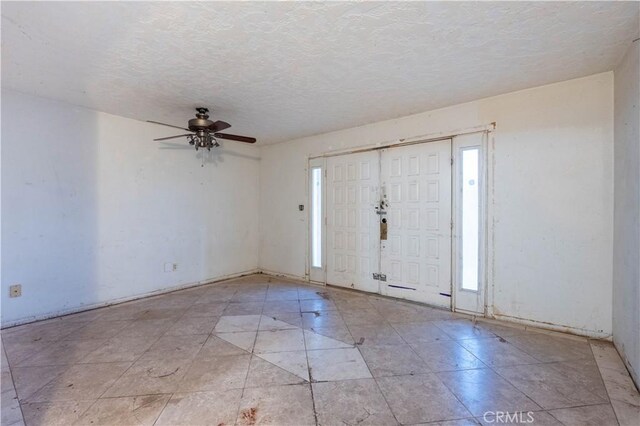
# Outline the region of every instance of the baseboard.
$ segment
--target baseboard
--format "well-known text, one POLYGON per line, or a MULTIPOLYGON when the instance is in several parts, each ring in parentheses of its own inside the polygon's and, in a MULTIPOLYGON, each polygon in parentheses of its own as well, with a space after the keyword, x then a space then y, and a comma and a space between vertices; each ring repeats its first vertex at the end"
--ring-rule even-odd
MULTIPOLYGON (((273 271, 272 271, 265 269, 259 269, 260 273, 271 276, 276 277, 285 278, 290 280, 301 281, 308 283, 309 281, 308 277, 304 276, 300 276, 284 273, 273 271)), ((315 284, 317 283, 313 283, 311 284, 315 284)))
POLYGON ((0 325, 0 329, 2 329, 44 320, 78 313, 119 304, 148 297, 165 294, 177 291, 236 278, 261 273, 260 269, 253 269, 237 273, 219 276, 191 283, 182 284, 132 296, 125 297, 97 303, 80 306, 59 311, 42 314, 11 321, 4 322, 0 325))
POLYGON ((591 338, 612 341, 612 337, 611 333, 600 332, 574 327, 562 325, 557 325, 545 322, 499 314, 493 314, 487 318, 534 327, 538 329, 547 330, 553 332, 557 332, 591 338))

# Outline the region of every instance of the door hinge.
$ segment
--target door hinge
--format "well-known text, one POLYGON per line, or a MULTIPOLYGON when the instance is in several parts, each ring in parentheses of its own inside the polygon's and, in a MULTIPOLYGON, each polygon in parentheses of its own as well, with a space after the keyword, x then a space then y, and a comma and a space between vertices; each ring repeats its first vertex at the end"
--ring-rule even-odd
POLYGON ((380 278, 380 274, 376 273, 373 273, 372 275, 374 280, 379 280, 380 278))
POLYGON ((385 282, 387 278, 385 274, 375 273, 372 274, 374 280, 377 280, 385 282))
POLYGON ((450 163, 452 166, 454 162, 454 158, 452 156, 450 159, 450 163))

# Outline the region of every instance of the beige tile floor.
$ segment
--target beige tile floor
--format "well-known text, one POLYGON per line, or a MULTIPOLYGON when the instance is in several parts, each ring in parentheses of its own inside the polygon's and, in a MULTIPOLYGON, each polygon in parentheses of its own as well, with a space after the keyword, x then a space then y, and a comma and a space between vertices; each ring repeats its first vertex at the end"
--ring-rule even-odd
POLYGON ((255 275, 3 330, 2 335, 2 425, 26 424, 31 425, 109 424, 114 425, 243 425, 260 424, 285 425, 504 424, 505 413, 513 416, 509 420, 541 425, 640 425, 640 398, 612 344, 496 322, 481 321, 415 304, 340 289, 316 287, 264 275, 255 275))

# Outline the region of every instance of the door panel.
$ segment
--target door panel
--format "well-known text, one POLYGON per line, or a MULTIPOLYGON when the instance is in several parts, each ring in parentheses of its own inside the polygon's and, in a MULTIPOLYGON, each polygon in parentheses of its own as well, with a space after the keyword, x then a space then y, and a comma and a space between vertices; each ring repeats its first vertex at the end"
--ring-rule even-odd
POLYGON ((327 170, 326 203, 327 211, 327 283, 370 292, 379 292, 379 282, 373 279, 372 274, 379 271, 380 254, 379 233, 377 215, 374 208, 379 204, 379 154, 376 150, 369 152, 329 157, 326 164, 327 170))
POLYGON ((381 241, 381 273, 386 276, 386 282, 381 283, 382 294, 445 307, 451 307, 451 141, 447 140, 381 150, 381 191, 386 213, 380 219, 387 219, 388 239, 381 241))

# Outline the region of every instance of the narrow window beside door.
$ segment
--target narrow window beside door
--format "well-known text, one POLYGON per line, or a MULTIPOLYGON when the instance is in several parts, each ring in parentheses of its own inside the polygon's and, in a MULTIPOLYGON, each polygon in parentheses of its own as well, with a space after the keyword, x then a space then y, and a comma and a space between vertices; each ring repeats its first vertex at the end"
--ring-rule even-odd
POLYGON ((313 167, 311 173, 311 219, 312 225, 311 240, 311 266, 315 268, 322 268, 322 168, 318 167, 313 167))
POLYGON ((461 213, 462 219, 461 239, 462 241, 462 281, 461 285, 463 290, 478 291, 479 279, 479 221, 480 217, 479 188, 479 148, 475 147, 473 148, 467 148, 462 150, 462 209, 461 213))

